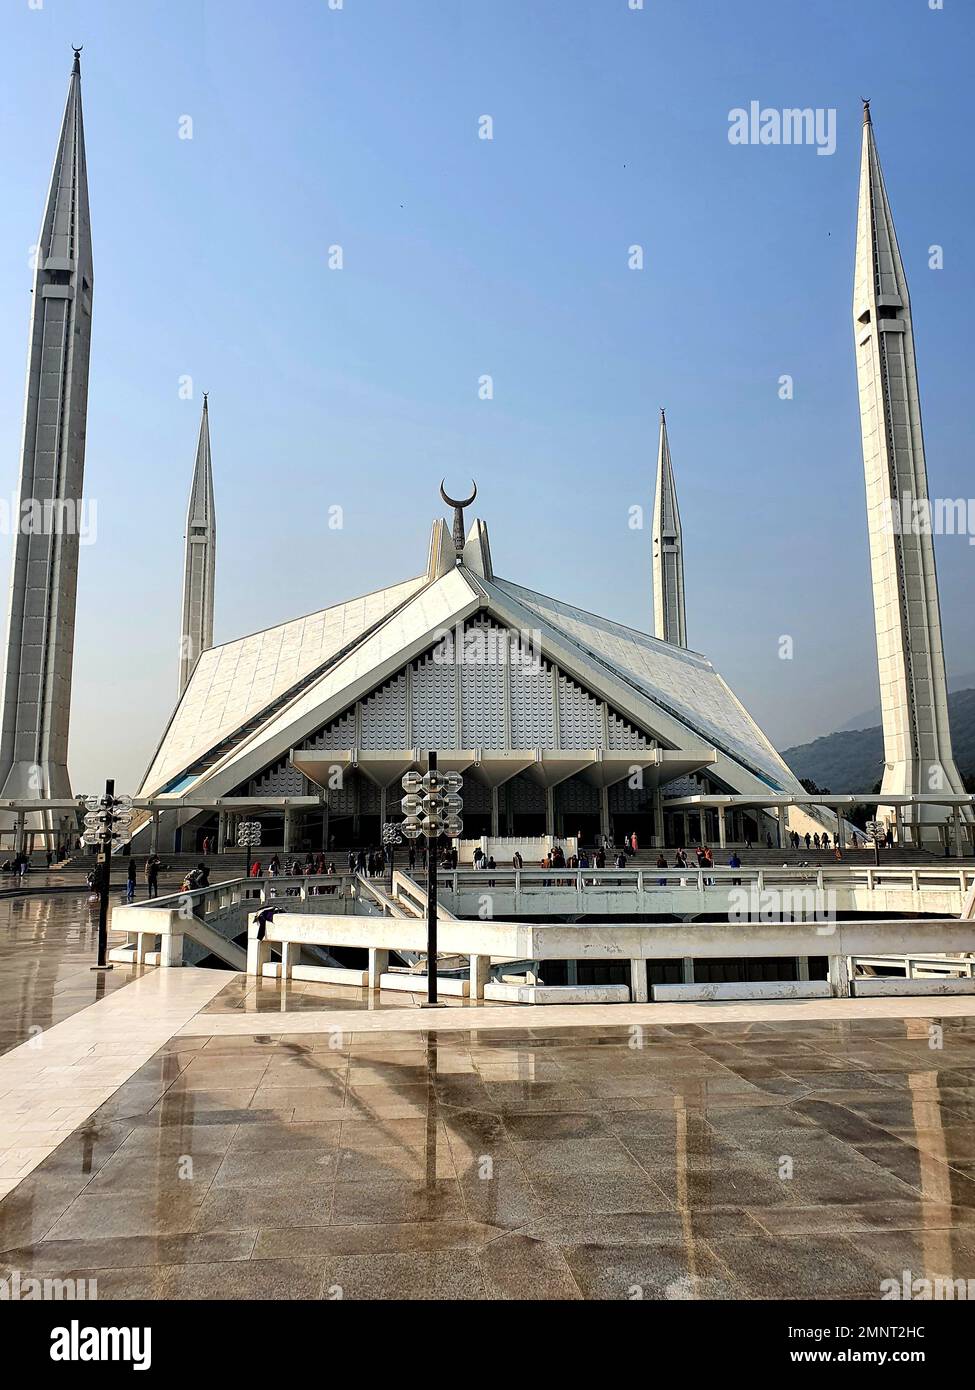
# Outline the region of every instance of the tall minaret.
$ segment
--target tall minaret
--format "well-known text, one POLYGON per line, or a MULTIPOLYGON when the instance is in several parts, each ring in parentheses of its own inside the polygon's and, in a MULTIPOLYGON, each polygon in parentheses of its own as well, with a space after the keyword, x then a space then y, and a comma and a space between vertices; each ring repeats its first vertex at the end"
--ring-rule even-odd
MULTIPOLYGON (((915 535, 899 521, 914 516, 914 502, 929 503, 909 292, 876 148, 869 103, 864 102, 853 312, 885 755, 882 792, 901 794, 964 791, 952 754, 934 548, 930 530, 915 535)), ((945 808, 930 807, 921 812, 921 820, 944 821, 945 808)), ((893 814, 881 809, 878 818, 893 814)))
POLYGON ((657 638, 686 648, 686 633, 681 526, 664 410, 661 408, 658 460, 652 530, 652 570, 654 617, 654 634, 657 638))
POLYGON ((179 670, 179 695, 185 688, 201 653, 212 646, 216 535, 207 396, 205 392, 195 466, 187 513, 179 670))
POLYGON ((70 797, 67 762, 79 542, 84 469, 93 276, 78 48, 75 56, 49 191, 38 238, 29 339, 20 482, 20 517, 13 552, 0 750, 0 797, 70 797))

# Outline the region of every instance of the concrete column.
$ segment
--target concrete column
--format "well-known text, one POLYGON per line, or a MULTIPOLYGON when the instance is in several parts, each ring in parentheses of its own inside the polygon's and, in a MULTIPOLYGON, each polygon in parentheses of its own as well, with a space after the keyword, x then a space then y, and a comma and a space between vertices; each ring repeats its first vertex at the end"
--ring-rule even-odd
POLYGON ((681 820, 683 828, 683 838, 681 844, 678 848, 688 848, 690 844, 690 817, 688 811, 681 812, 681 820))
POLYGON ((961 810, 959 806, 952 807, 954 840, 954 853, 957 858, 963 857, 964 852, 962 830, 961 810))
POLYGON ((150 848, 150 853, 154 854, 158 853, 159 839, 159 827, 160 813, 157 809, 153 809, 151 815, 150 848))
POLYGON ((631 979, 630 986, 632 1002, 649 1002, 647 961, 643 958, 630 959, 630 969, 631 979))
POLYGON ((252 921, 249 928, 247 951, 247 974, 260 978, 263 973, 263 966, 270 961, 270 944, 266 939, 258 940, 256 934, 257 928, 256 923, 252 921))
POLYGON ((484 988, 490 977, 490 957, 485 955, 476 955, 472 954, 469 958, 470 962, 469 985, 469 996, 473 999, 484 999, 484 988))
POLYGON ((902 809, 900 805, 895 805, 894 810, 894 826, 896 843, 903 844, 903 824, 902 809))
MULTIPOLYGON (((160 934, 160 966, 170 968, 183 967, 183 935, 176 931, 171 930, 160 934)), ((172 927, 175 922, 171 922, 172 927)))
POLYGON ((388 970, 389 958, 389 951, 376 948, 368 948, 368 989, 377 991, 380 987, 380 975, 388 970))
POLYGON ((25 846, 25 811, 18 811, 16 814, 16 819, 15 842, 14 846, 16 855, 24 852, 25 846))
POLYGON ((687 984, 691 984, 695 983, 694 972, 694 962, 693 958, 682 958, 681 963, 682 983, 687 984))
POLYGON ((383 786, 380 790, 380 828, 385 825, 387 818, 387 788, 383 786))
POLYGON ((554 787, 549 787, 545 789, 545 802, 546 834, 553 837, 555 835, 554 787))
POLYGON ((719 847, 724 850, 727 846, 727 841, 725 809, 722 805, 717 807, 718 837, 719 847))
POLYGON ((500 820, 500 788, 494 785, 491 789, 491 837, 495 839, 499 838, 500 832, 499 826, 500 820))
POLYGON ((787 816, 788 809, 785 805, 781 805, 777 808, 778 814, 778 824, 779 848, 784 849, 788 843, 787 816))
POLYGON ((842 806, 837 805, 834 809, 837 816, 836 843, 840 849, 846 849, 846 840, 844 819, 842 806))
POLYGON ((600 829, 604 842, 610 834, 611 827, 610 823, 609 800, 609 791, 607 786, 600 789, 599 797, 600 799, 600 829))
POLYGON ((291 849, 292 821, 292 815, 290 807, 286 807, 284 811, 283 822, 283 851, 286 855, 291 849))
POLYGON ((663 797, 662 790, 659 786, 654 789, 652 802, 654 821, 654 832, 651 842, 651 847, 663 848, 665 844, 663 804, 663 797))
POLYGON ((287 980, 292 978, 293 967, 299 962, 300 954, 300 944, 295 942, 284 941, 280 943, 281 965, 280 976, 282 980, 287 980))
POLYGON ((218 854, 222 854, 225 850, 226 842, 227 814, 223 811, 218 811, 217 842, 216 849, 218 854))
POLYGON ((848 958, 844 956, 829 956, 828 961, 828 978, 832 997, 842 998, 850 997, 851 993, 848 958))

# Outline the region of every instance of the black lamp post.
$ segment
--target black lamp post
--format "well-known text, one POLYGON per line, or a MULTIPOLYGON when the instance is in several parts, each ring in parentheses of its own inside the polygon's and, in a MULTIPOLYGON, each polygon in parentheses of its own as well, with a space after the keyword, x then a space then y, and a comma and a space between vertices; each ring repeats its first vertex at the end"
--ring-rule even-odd
POLYGON ((99 896, 99 908, 97 962, 91 969, 105 971, 114 969, 107 959, 107 927, 111 880, 111 866, 113 842, 117 839, 121 845, 121 831, 131 820, 131 798, 127 796, 116 797, 114 779, 107 779, 103 797, 93 796, 87 798, 88 813, 85 818, 84 842, 98 846, 97 865, 99 896))
POLYGON ((405 794, 401 803, 405 818, 401 833, 413 840, 424 834, 427 841, 427 1007, 444 1007, 439 1001, 436 970, 438 913, 437 906, 437 852, 439 835, 444 832, 450 839, 459 837, 463 829, 460 813, 463 803, 459 795, 462 779, 457 772, 442 773, 438 771, 437 752, 431 749, 428 753, 428 770, 424 776, 412 770, 401 779, 405 794))

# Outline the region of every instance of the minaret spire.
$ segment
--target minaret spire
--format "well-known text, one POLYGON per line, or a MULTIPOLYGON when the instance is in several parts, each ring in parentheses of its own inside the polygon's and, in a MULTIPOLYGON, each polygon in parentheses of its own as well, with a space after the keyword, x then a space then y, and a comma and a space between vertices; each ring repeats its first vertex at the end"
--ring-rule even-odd
POLYGON ((213 626, 216 534, 208 410, 208 394, 204 393, 202 414, 195 465, 187 512, 179 667, 179 695, 183 693, 201 653, 213 645, 213 626))
MULTIPOLYGON (((20 481, 21 512, 13 550, 0 751, 0 795, 4 797, 70 797, 67 759, 79 544, 86 523, 82 509, 93 277, 79 55, 76 50, 52 173, 37 244, 29 339, 20 481)), ((60 818, 44 815, 33 824, 54 833, 60 818)))
POLYGON ((657 472, 652 531, 652 550, 654 634, 657 638, 686 648, 686 634, 681 526, 664 409, 661 407, 657 472))
MULTIPOLYGON (((923 794, 964 791, 952 754, 935 558, 930 528, 913 526, 916 514, 930 513, 910 299, 876 146, 869 102, 864 105, 853 311, 885 756, 882 793, 923 794)), ((931 806, 918 812, 922 820, 943 821, 945 811, 931 806)), ((937 838, 934 825, 921 832, 921 838, 937 838)))

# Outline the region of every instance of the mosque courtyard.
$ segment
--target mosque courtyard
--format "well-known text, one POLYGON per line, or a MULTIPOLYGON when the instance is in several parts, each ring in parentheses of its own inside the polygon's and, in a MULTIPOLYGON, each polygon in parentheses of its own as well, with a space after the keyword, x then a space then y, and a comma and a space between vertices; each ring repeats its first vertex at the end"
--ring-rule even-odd
POLYGON ((269 980, 204 969, 90 972, 94 942, 72 896, 5 901, 0 912, 0 991, 21 1038, 5 1032, 0 1087, 5 1148, 0 1165, 0 1277, 94 1279, 99 1299, 880 1299, 892 1279, 975 1280, 975 1018, 970 998, 536 1007, 455 1003, 433 1016, 403 996, 269 980), (27 940, 47 943, 31 979, 17 972, 27 940))

